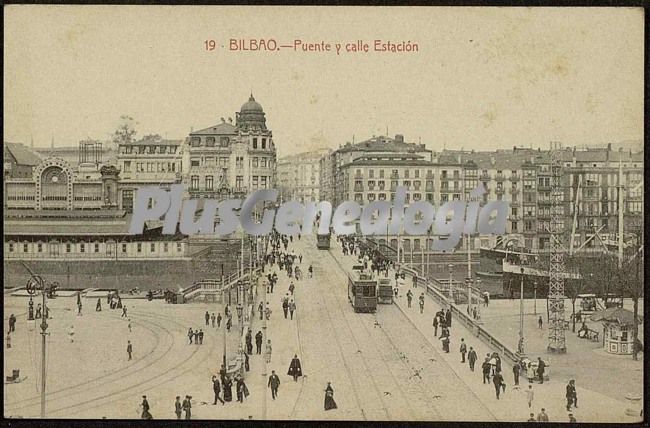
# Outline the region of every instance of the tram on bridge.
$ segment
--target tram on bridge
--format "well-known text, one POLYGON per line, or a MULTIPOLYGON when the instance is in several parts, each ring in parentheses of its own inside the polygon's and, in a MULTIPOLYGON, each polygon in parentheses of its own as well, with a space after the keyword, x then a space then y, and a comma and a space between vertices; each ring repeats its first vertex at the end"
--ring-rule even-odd
POLYGON ((330 245, 331 233, 327 233, 329 234, 318 234, 317 237, 317 248, 320 249, 330 249, 330 245))
POLYGON ((369 312, 374 313, 377 308, 378 298, 377 294, 378 284, 378 280, 374 278, 372 272, 364 271, 362 266, 354 266, 352 271, 348 276, 348 298, 355 312, 369 312))

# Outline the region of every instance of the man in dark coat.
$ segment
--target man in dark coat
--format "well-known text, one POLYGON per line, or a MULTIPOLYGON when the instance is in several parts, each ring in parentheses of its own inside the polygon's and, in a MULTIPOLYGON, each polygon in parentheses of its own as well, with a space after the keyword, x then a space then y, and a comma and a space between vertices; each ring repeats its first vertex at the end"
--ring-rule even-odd
POLYGON ((128 360, 132 360, 132 354, 133 350, 132 345, 130 341, 128 341, 127 348, 128 360))
POLYGON ((471 371, 474 371, 475 363, 477 359, 477 355, 475 351, 474 352, 473 347, 470 346, 470 348, 468 354, 468 358, 469 366, 471 371))
POLYGON ((537 373, 540 380, 539 384, 543 384, 544 380, 544 376, 545 364, 541 357, 538 357, 538 362, 537 373))
POLYGON ((520 385, 519 384, 520 366, 520 364, 514 364, 513 366, 514 384, 516 386, 520 385))
POLYGON ((297 354, 293 354, 295 355, 291 361, 290 366, 288 371, 288 375, 292 376, 297 383, 297 381, 298 377, 302 376, 301 364, 299 358, 298 360, 297 354))
POLYGON ((434 335, 434 337, 437 337, 438 327, 439 326, 438 315, 436 314, 433 319, 434 335))
POLYGON ((261 331, 257 331, 259 332, 255 335, 256 347, 256 352, 257 354, 261 354, 262 345, 263 339, 263 335, 261 331))
POLYGON ((445 315, 446 321, 445 323, 446 327, 451 327, 452 314, 450 310, 448 308, 445 315))
POLYGON ((246 347, 246 352, 247 354, 251 354, 252 352, 252 332, 250 328, 249 328, 247 332, 245 337, 246 347))
POLYGON ((280 380, 274 370, 272 370, 272 374, 269 378, 267 386, 271 388, 272 395, 273 401, 277 397, 279 385, 280 385, 280 380))
POLYGON ((500 393, 503 383, 503 376, 502 376, 500 371, 497 370, 494 375, 493 378, 493 382, 495 389, 497 401, 499 399, 500 393))
POLYGON ((216 376, 212 376, 213 387, 214 395, 214 400, 213 405, 216 405, 218 400, 219 401, 223 404, 221 405, 225 405, 225 403, 221 397, 220 396, 221 387, 220 384, 219 380, 216 376))
POLYGON ((182 411, 182 405, 180 401, 180 396, 178 396, 176 397, 175 406, 175 413, 177 417, 177 419, 181 419, 182 411))
POLYGON ((482 363, 483 383, 489 383, 490 379, 491 365, 489 361, 489 357, 486 357, 483 363, 482 363))
POLYGON ((187 395, 186 396, 182 404, 182 408, 185 412, 185 419, 190 421, 191 417, 191 396, 187 395))
POLYGON ((574 380, 570 380, 566 387, 566 395, 567 403, 566 407, 567 411, 570 411, 573 404, 577 409, 577 394, 575 386, 575 382, 574 380))
POLYGON ((460 352, 461 354, 461 363, 464 363, 465 361, 465 355, 467 351, 467 348, 463 338, 461 338, 460 352))

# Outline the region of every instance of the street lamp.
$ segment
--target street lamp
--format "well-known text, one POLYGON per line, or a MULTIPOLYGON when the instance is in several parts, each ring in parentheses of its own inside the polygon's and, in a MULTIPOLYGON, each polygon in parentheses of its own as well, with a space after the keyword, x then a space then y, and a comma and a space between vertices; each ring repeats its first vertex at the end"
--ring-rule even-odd
POLYGON ((536 308, 536 298, 537 282, 535 281, 533 282, 534 288, 534 315, 537 315, 536 308))
POLYGON ((453 264, 448 264, 450 278, 449 281, 449 290, 450 300, 454 302, 455 303, 454 297, 453 294, 453 264))
MULTIPOLYGON (((479 300, 482 296, 481 289, 481 279, 479 278, 477 278, 476 282, 476 286, 479 297, 479 300)), ((477 305, 476 304, 477 314, 476 319, 479 320, 480 320, 480 306, 481 308, 480 301, 479 301, 477 305)))
POLYGON ((522 267, 520 271, 521 273, 520 297, 520 321, 519 338, 518 353, 521 358, 524 354, 524 325, 523 318, 524 320, 523 301, 524 279, 524 268, 522 267))

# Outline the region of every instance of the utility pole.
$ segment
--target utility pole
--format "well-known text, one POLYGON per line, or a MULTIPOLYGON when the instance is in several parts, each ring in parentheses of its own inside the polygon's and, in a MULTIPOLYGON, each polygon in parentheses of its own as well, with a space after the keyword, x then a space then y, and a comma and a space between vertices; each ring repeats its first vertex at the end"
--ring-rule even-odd
POLYGON ((521 359, 525 355, 524 346, 524 311, 523 307, 524 297, 523 293, 524 291, 524 269, 522 266, 521 271, 520 299, 520 315, 519 338, 518 355, 521 359))
POLYGON ((222 262, 221 266, 222 300, 222 306, 224 309, 224 317, 223 322, 224 320, 223 335, 223 363, 224 369, 228 369, 226 364, 227 360, 226 355, 227 350, 226 345, 226 325, 227 321, 225 311, 226 304, 225 299, 225 287, 224 270, 224 266, 222 262))
MULTIPOLYGON (((262 411, 262 421, 267 419, 267 388, 266 384, 267 378, 267 363, 266 354, 263 357, 263 368, 262 372, 263 382, 262 381, 263 388, 262 411)), ((262 317, 263 347, 267 340, 267 308, 266 304, 267 298, 266 294, 267 292, 267 286, 262 282, 263 289, 262 294, 262 300, 263 306, 262 313, 262 317)))

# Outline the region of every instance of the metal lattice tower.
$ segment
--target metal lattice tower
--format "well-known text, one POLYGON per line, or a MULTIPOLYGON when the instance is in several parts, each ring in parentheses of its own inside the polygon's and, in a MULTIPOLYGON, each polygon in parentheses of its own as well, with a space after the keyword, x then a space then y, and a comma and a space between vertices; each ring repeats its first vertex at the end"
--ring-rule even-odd
POLYGON ((561 149, 560 143, 552 142, 550 148, 551 174, 551 201, 550 246, 549 289, 548 295, 549 303, 549 334, 548 351, 558 353, 566 353, 566 348, 564 324, 565 319, 564 294, 564 275, 565 271, 564 258, 564 249, 562 245, 562 237, 564 229, 564 193, 562 185, 562 172, 561 149))

